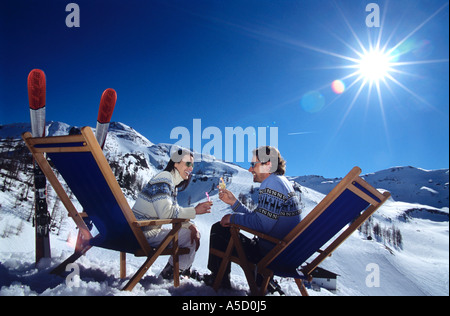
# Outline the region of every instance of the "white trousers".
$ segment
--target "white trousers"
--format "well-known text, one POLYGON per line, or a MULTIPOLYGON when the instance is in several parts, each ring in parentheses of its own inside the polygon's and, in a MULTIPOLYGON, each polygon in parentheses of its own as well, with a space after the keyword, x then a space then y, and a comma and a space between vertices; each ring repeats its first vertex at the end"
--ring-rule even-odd
MULTIPOLYGON (((178 244, 180 248, 190 248, 189 254, 179 255, 179 266, 180 270, 184 270, 190 268, 195 258, 196 250, 196 243, 194 242, 191 243, 191 232, 189 228, 182 227, 179 231, 178 236, 178 244)), ((146 235, 146 237, 152 247, 158 247, 171 230, 170 228, 165 228, 163 227, 160 232, 155 235, 151 236, 146 235)), ((173 266, 173 258, 172 255, 169 259, 169 263, 173 266)))

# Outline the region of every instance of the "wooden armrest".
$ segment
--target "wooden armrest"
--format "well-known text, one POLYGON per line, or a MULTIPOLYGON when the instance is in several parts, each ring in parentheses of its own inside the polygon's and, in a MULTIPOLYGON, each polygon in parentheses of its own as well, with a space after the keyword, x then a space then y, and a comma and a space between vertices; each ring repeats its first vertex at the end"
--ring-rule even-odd
POLYGON ((250 229, 250 228, 235 224, 231 224, 231 227, 234 227, 240 230, 242 230, 259 237, 264 239, 275 244, 285 244, 285 242, 276 238, 260 232, 250 229))
POLYGON ((154 220, 149 220, 137 221, 133 222, 133 225, 137 227, 141 227, 152 226, 168 224, 174 224, 187 222, 190 220, 188 219, 156 219, 154 220))
MULTIPOLYGON (((316 251, 320 254, 321 254, 325 253, 325 251, 320 249, 316 251)), ((326 256, 331 257, 332 255, 332 253, 330 253, 326 256)))

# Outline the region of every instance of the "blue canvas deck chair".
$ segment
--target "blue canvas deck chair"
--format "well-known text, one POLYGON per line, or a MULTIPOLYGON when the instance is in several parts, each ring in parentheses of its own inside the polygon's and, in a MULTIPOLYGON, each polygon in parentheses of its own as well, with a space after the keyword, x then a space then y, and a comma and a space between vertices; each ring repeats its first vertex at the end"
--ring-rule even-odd
POLYGON ((92 247, 98 247, 120 251, 120 277, 125 279, 125 254, 130 253, 136 256, 146 257, 145 262, 131 278, 123 289, 131 291, 144 275, 157 258, 161 255, 173 255, 174 269, 174 285, 179 286, 179 268, 178 256, 189 252, 189 248, 178 248, 178 232, 186 219, 169 219, 142 221, 137 221, 92 131, 88 126, 81 129, 81 135, 59 136, 39 138, 33 138, 29 132, 22 134, 24 141, 55 191, 79 229, 77 245, 74 254, 51 272, 58 274, 64 272, 66 265, 75 261, 92 247), (171 223, 172 229, 168 235, 161 243, 159 247, 154 248, 149 245, 141 228, 150 225, 162 225, 171 223), (58 171, 83 209, 78 211, 52 169, 51 165, 58 171), (86 224, 88 219, 93 222, 99 233, 93 237, 86 224))
POLYGON ((223 259, 214 283, 214 289, 219 289, 227 264, 233 262, 241 266, 247 279, 252 295, 264 295, 271 278, 275 275, 283 277, 293 277, 302 295, 309 295, 302 280, 311 279, 311 274, 318 266, 328 256, 387 200, 391 195, 387 192, 382 194, 371 186, 359 176, 362 171, 356 166, 296 227, 280 240, 238 225, 231 225, 231 238, 225 252, 210 248, 211 253, 223 259), (256 264, 248 261, 238 235, 240 230, 245 231, 272 242, 274 246, 270 252, 256 264), (260 282, 256 282, 258 273, 260 282), (324 250, 320 249, 325 246, 324 250))

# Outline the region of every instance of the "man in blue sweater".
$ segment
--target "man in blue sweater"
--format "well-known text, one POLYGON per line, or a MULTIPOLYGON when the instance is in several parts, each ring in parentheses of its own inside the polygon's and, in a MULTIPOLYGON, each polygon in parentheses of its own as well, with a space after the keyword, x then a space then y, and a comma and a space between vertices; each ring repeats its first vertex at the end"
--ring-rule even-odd
MULTIPOLYGON (((268 146, 263 146, 254 150, 251 165, 249 170, 253 175, 253 181, 261 184, 259 189, 258 206, 253 212, 239 202, 231 191, 224 189, 219 189, 219 197, 222 201, 231 206, 233 213, 224 216, 220 222, 212 225, 210 236, 210 248, 225 251, 231 236, 229 228, 230 224, 237 224, 279 239, 284 238, 301 220, 301 205, 299 196, 295 193, 294 188, 285 176, 286 163, 276 148, 268 146)), ((240 233, 240 239, 248 258, 252 262, 256 262, 261 259, 273 248, 274 244, 262 239, 249 239, 240 233)), ((213 282, 220 266, 222 258, 209 254, 208 268, 212 273, 209 283, 213 282)), ((228 265, 222 284, 223 288, 230 288, 230 265, 228 265)))

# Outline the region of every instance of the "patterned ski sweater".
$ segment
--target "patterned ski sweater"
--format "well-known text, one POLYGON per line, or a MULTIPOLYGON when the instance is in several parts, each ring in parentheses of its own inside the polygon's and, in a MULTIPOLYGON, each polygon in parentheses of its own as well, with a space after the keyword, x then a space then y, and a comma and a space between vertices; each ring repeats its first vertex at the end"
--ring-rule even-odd
MULTIPOLYGON (((302 211, 299 197, 294 190, 293 186, 286 177, 272 174, 262 182, 259 190, 258 205, 255 211, 251 211, 245 206, 238 201, 231 207, 234 213, 231 217, 231 223, 241 225, 279 239, 284 238, 302 219, 301 215, 302 211)), ((273 248, 273 244, 267 241, 260 239, 260 249, 266 252, 273 248)))
MULTIPOLYGON (((161 219, 174 218, 183 218, 191 219, 195 218, 196 214, 194 207, 183 208, 178 205, 177 200, 177 191, 176 186, 183 180, 176 169, 175 171, 169 172, 165 171, 160 173, 150 180, 148 184, 144 188, 139 195, 137 200, 132 209, 137 220, 161 219)), ((147 235, 153 235, 159 232, 162 226, 151 226, 144 229, 147 235)), ((190 223, 184 223, 183 226, 187 227, 191 225, 190 223)))

